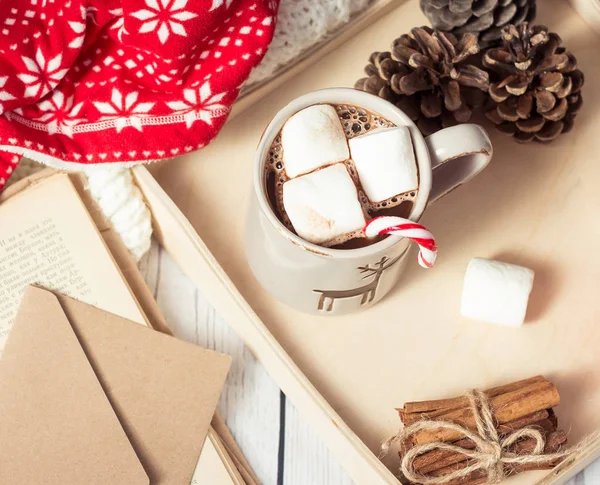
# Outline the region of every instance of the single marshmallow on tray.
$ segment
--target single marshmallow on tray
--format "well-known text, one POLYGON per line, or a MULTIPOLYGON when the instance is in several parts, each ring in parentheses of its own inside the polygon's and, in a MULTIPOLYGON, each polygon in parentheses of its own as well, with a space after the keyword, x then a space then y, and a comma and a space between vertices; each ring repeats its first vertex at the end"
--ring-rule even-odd
POLYGON ((470 262, 466 272, 462 296, 461 314, 468 318, 506 326, 519 327, 523 324, 525 317, 530 293, 533 285, 534 273, 531 269, 511 264, 480 258, 473 258, 470 262))
POLYGON ((286 173, 290 179, 299 175, 308 173, 316 169, 333 163, 347 160, 349 156, 348 146, 344 131, 335 109, 329 105, 313 105, 302 110, 290 117, 282 128, 281 143, 283 150, 283 162, 286 173))
POLYGON ((377 203, 398 195, 416 190, 418 186, 418 180, 417 167, 409 129, 403 125, 399 127, 378 129, 361 136, 349 139, 350 155, 355 164, 362 187, 370 201, 377 203))
POLYGON ((295 230, 299 236, 308 241, 317 244, 324 243, 342 235, 362 229, 365 224, 365 219, 358 197, 358 193, 346 167, 343 163, 339 163, 290 180, 283 184, 283 204, 286 212, 295 230))

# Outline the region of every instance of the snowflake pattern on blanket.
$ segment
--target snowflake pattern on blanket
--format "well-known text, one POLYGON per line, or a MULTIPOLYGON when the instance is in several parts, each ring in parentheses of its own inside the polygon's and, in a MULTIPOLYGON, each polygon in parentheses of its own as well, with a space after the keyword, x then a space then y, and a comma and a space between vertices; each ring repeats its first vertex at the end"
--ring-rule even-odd
POLYGON ((111 163, 130 164, 173 157, 205 146, 220 130, 241 87, 251 71, 261 60, 273 35, 278 4, 275 0, 0 0, 0 187, 5 182, 22 154, 51 165, 111 163))

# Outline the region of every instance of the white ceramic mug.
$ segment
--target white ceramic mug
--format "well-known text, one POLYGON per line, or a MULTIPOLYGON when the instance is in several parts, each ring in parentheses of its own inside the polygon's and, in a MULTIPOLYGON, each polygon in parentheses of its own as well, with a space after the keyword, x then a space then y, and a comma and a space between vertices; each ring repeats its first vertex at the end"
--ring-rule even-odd
MULTIPOLYGON (((465 124, 445 129, 425 138, 406 114, 391 103, 368 93, 348 88, 334 88, 309 93, 296 99, 279 111, 264 132, 255 154, 253 178, 254 191, 247 221, 246 248, 249 263, 259 283, 277 299, 297 310, 317 315, 341 315, 371 306, 385 296, 396 283, 407 260, 409 241, 401 237, 391 236, 365 247, 345 250, 325 248, 308 242, 291 232, 281 223, 272 209, 266 195, 264 169, 271 144, 285 123, 292 115, 306 107, 320 103, 353 105, 378 114, 398 126, 408 126, 412 137, 419 173, 419 191, 409 219, 418 221, 429 203, 433 202, 479 173, 491 160, 492 146, 486 131, 478 125, 465 124)), ((418 264, 411 259, 409 264, 418 264)))

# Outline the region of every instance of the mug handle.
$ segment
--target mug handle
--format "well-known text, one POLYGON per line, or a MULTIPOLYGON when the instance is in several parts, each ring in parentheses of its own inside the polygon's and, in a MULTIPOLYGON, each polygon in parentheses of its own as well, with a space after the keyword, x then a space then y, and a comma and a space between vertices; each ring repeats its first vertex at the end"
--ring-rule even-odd
POLYGON ((486 130, 481 126, 474 124, 462 124, 440 130, 424 139, 430 152, 432 172, 432 186, 428 203, 434 202, 471 179, 485 168, 490 161, 493 153, 492 145, 486 130))

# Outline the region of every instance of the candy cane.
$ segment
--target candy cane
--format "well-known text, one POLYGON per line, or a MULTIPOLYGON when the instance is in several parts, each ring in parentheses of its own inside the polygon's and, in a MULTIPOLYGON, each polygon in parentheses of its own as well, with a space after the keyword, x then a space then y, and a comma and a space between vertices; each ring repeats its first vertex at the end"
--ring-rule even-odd
POLYGON ((417 259, 420 265, 425 268, 431 268, 435 262, 437 255, 437 246, 433 235, 422 225, 400 217, 390 216, 381 216, 370 220, 365 227, 364 230, 367 237, 390 234, 404 237, 411 240, 419 245, 420 250, 417 259))

